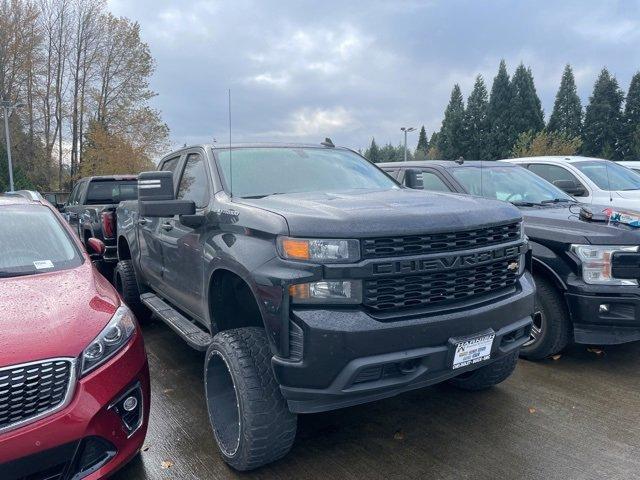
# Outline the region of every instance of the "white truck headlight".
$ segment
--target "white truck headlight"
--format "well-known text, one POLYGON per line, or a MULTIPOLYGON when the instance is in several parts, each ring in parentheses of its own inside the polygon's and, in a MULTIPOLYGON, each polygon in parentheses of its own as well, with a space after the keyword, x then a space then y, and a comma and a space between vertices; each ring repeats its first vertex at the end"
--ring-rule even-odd
POLYGON ((611 261, 614 253, 619 252, 638 252, 638 246, 612 246, 590 245, 571 245, 571 251, 576 254, 582 263, 582 276, 585 283, 590 284, 597 284, 617 286, 638 286, 638 281, 634 279, 617 279, 612 276, 612 268, 611 261))
POLYGON ((81 358, 81 375, 84 375, 103 364, 125 346, 134 333, 136 328, 136 323, 133 315, 127 306, 122 305, 117 310, 110 321, 82 353, 81 358))
POLYGON ((306 261, 320 263, 350 263, 357 262, 360 258, 360 244, 358 240, 340 239, 307 239, 287 237, 279 237, 277 242, 279 255, 284 259, 306 261))

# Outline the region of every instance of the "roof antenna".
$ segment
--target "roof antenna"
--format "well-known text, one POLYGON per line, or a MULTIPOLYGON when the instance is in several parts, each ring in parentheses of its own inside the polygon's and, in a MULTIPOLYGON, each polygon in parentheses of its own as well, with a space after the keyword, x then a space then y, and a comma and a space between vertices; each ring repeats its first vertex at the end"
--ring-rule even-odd
POLYGON ((608 160, 606 160, 605 163, 605 168, 607 179, 608 189, 609 195, 609 199, 611 205, 613 202, 611 186, 608 169, 608 160))
POLYGON ((327 136, 323 142, 321 142, 321 145, 326 146, 324 147, 334 148, 335 146, 331 139, 328 137, 327 136))
POLYGON ((230 183, 230 197, 233 198, 233 183, 232 160, 232 150, 231 146, 232 140, 231 117, 231 90, 229 87, 228 92, 228 113, 229 135, 229 161, 230 183))
POLYGON ((484 197, 483 188, 483 159, 480 159, 480 177, 481 181, 480 188, 480 196, 483 197, 484 197))

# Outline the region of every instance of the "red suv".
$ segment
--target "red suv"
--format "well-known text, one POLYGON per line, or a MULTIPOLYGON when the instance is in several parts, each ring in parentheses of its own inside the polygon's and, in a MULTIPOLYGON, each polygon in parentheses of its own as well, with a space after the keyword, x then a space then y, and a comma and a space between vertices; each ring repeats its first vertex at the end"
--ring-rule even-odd
MULTIPOLYGON (((38 194, 0 195, 0 357, 0 476, 2 480, 17 479, 42 480, 99 479, 110 475, 138 453, 145 437, 149 410, 149 372, 142 336, 135 318, 112 287, 94 268, 90 258, 61 216, 38 194)), ((94 241, 90 244, 100 251, 101 241, 94 241)))

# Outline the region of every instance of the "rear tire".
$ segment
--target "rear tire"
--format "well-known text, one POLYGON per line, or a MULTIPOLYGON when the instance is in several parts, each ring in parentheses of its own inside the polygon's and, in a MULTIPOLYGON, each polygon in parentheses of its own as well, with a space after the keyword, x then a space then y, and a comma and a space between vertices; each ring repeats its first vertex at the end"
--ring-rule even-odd
POLYGON ((564 300, 555 285, 543 276, 535 275, 536 291, 535 302, 534 323, 531 340, 521 348, 520 356, 530 360, 540 360, 559 353, 568 345, 571 339, 571 324, 569 314, 564 300))
POLYGON ((448 381, 449 383, 456 387, 464 390, 473 391, 483 390, 498 384, 506 380, 514 372, 518 358, 518 352, 515 351, 492 363, 476 370, 465 373, 448 381))
POLYGON ((284 457, 292 447, 295 437, 297 425, 297 416, 290 412, 273 375, 271 364, 272 355, 264 329, 252 327, 221 331, 214 338, 207 352, 205 363, 205 391, 209 416, 218 448, 226 463, 237 470, 243 471, 255 469, 284 457))
POLYGON ((140 299, 140 293, 133 265, 131 260, 120 260, 117 264, 114 270, 113 277, 113 283, 116 289, 126 304, 135 314, 140 322, 147 316, 148 312, 140 299))

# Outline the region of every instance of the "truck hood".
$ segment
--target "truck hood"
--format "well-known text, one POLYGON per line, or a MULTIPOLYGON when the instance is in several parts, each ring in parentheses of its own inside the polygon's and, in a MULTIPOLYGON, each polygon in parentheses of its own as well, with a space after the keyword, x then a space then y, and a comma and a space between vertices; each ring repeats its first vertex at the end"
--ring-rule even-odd
POLYGON ((519 220, 521 216, 518 210, 510 204, 467 195, 429 192, 407 189, 382 190, 359 190, 331 193, 313 193, 273 195, 259 199, 242 199, 241 202, 282 215, 288 223, 290 236, 353 238, 418 234, 469 229, 485 225, 519 220))
MULTIPOLYGON (((609 224, 605 222, 583 220, 579 216, 580 204, 574 204, 569 206, 561 205, 538 208, 532 208, 526 207, 521 210, 524 218, 525 231, 532 241, 537 241, 570 244, 619 245, 635 245, 640 244, 640 229, 618 224, 609 224)), ((608 207, 588 205, 593 209, 608 207)))
POLYGON ((117 293, 109 284, 92 266, 90 261, 86 260, 84 264, 77 268, 55 272, 0 279, 0 367, 56 357, 77 357, 106 325, 120 304, 117 293))

